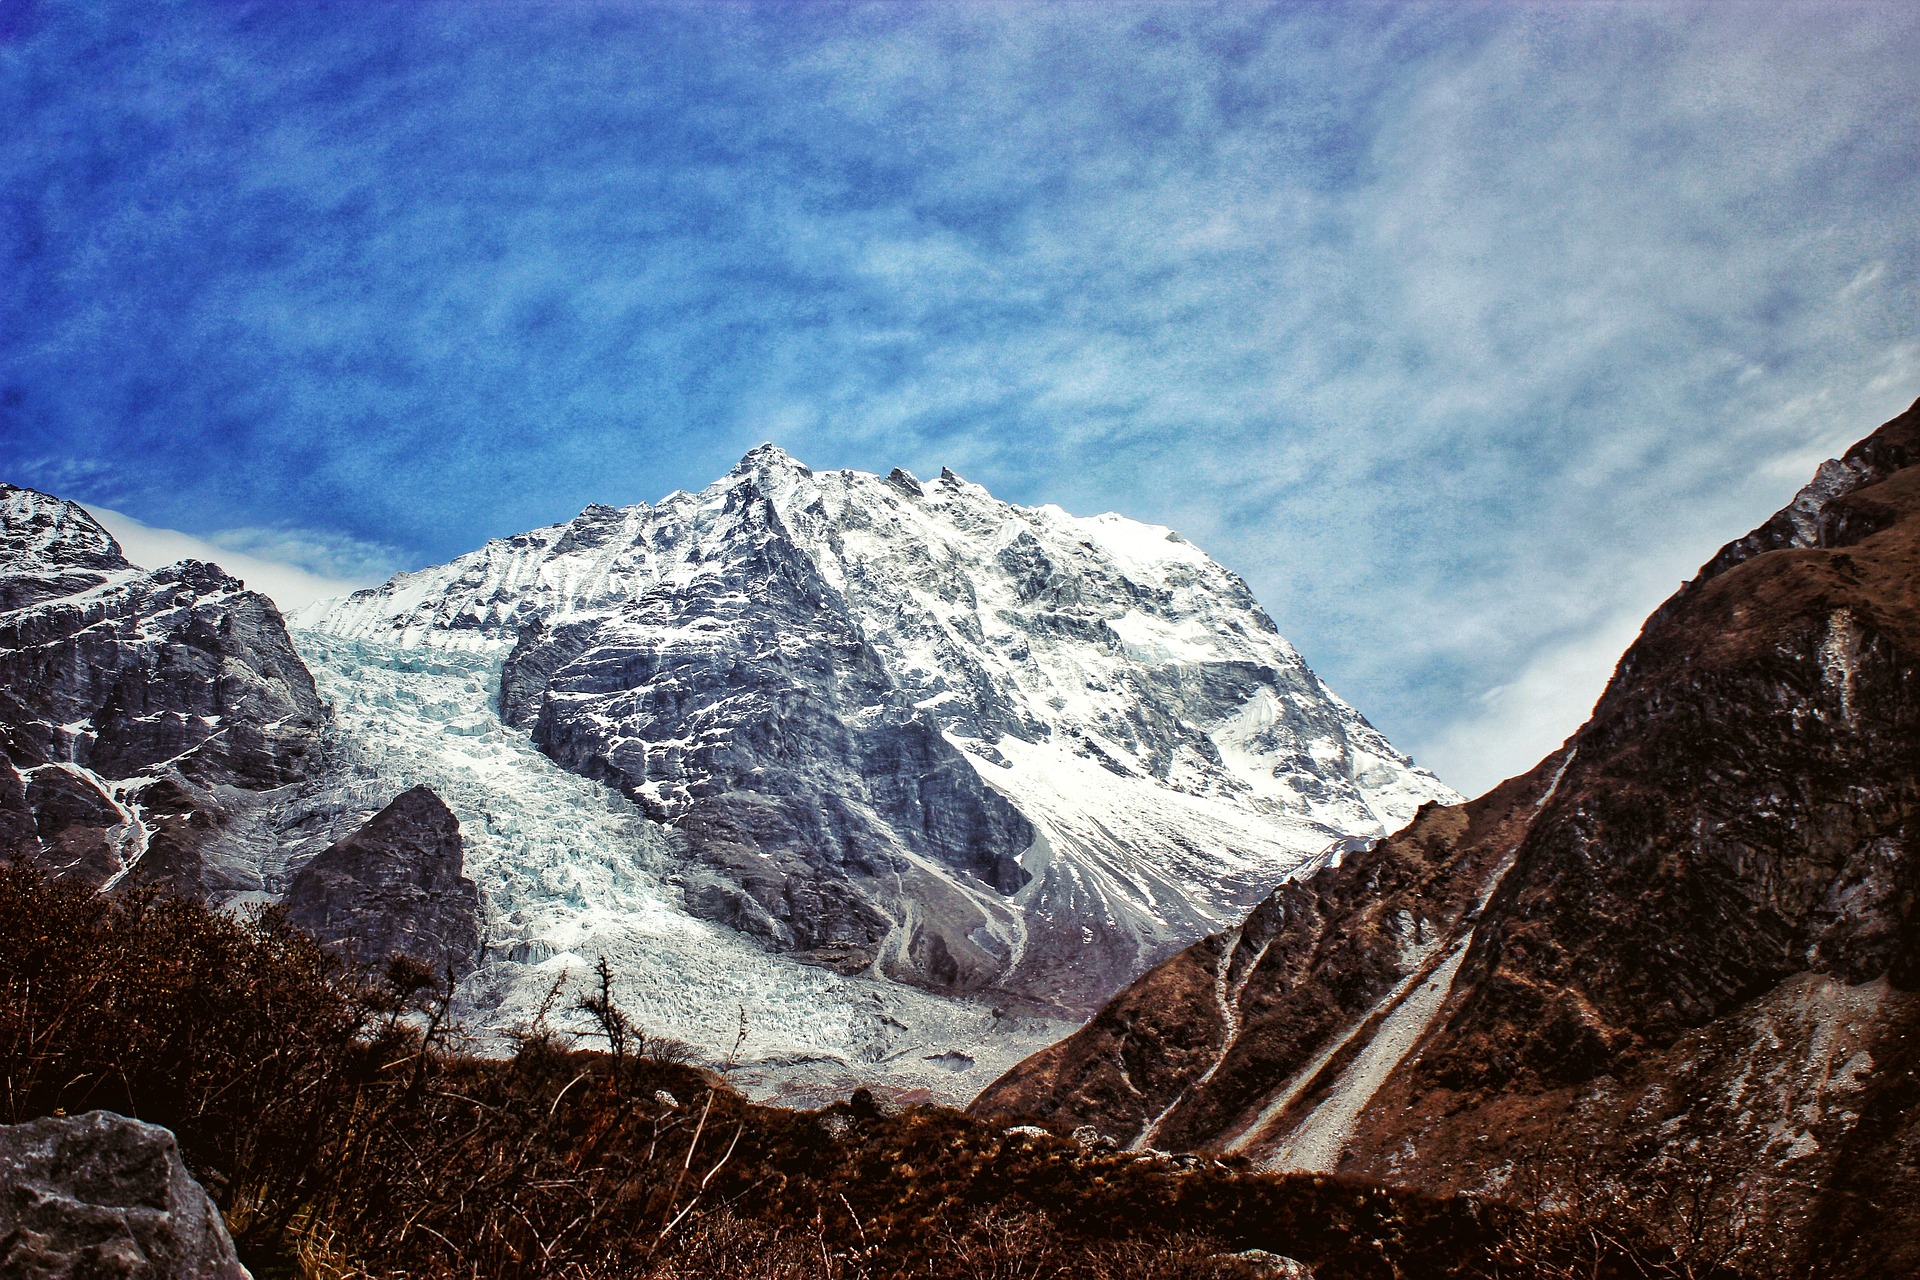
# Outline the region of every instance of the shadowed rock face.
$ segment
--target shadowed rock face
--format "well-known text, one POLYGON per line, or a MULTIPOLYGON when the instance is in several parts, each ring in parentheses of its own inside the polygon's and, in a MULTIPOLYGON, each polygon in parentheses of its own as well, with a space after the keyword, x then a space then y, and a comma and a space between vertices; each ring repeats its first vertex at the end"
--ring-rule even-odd
POLYGON ((458 978, 478 962, 480 947, 477 887, 463 875, 462 845, 457 819, 433 791, 421 785, 401 794, 353 834, 324 850, 293 877, 284 901, 294 922, 324 941, 347 952, 362 963, 376 964, 395 954, 409 955, 440 975, 450 969, 458 978))
POLYGON ((183 1166, 170 1131, 110 1113, 98 1112, 0 1127, 0 1274, 18 1280, 90 1280, 110 1276, 133 1280, 247 1280, 218 1209, 183 1166))
POLYGON ((1244 1151, 1281 1168, 1332 1168, 1437 1190, 1500 1191, 1519 1167, 1543 1196, 1587 1178, 1689 1177, 1721 1199, 1771 1213, 1776 1236, 1841 1275, 1920 1273, 1920 835, 1920 405, 1825 467, 1791 507, 1720 553, 1649 620, 1584 727, 1542 767, 1462 807, 1426 810, 1406 832, 1277 893, 1240 928, 1199 944, 1144 977, 1073 1038, 1019 1065, 975 1104, 986 1113, 1097 1125, 1122 1141, 1244 1151))
POLYGON ((253 820, 263 794, 307 776, 325 716, 273 603, 213 566, 188 560, 147 573, 127 562, 110 536, 79 506, 24 489, 0 484, 0 773, 0 856, 34 860, 61 874, 97 884, 162 883, 192 895, 213 897, 262 887, 244 859, 224 858, 218 848, 253 820))

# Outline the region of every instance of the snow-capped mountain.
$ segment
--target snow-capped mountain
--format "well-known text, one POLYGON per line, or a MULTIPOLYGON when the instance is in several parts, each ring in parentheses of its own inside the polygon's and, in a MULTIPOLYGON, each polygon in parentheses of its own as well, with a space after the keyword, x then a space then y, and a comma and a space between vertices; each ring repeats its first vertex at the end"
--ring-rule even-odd
MULTIPOLYGON (((648 904, 704 930, 716 927, 829 970, 1079 1015, 1170 951, 1233 920, 1309 857, 1336 840, 1376 836, 1403 825, 1423 801, 1457 799, 1330 692, 1279 634, 1240 580, 1172 532, 1124 519, 1010 505, 947 472, 925 484, 906 473, 814 472, 767 444, 706 490, 621 509, 592 506, 570 522, 520 535, 297 616, 323 689, 350 690, 360 660, 403 687, 409 651, 424 671, 466 670, 443 721, 533 744, 552 762, 627 799, 666 834, 652 854, 648 904)), ((490 916, 528 956, 549 945, 523 919, 522 877, 481 878, 490 916)), ((342 715, 362 751, 392 754, 390 717, 342 715)), ((622 889, 612 880, 572 900, 577 915, 620 913, 622 889)), ((459 730, 409 739, 408 752, 464 749, 459 730)), ((516 785, 548 785, 519 763, 516 785)))
POLYGON ((812 472, 769 446, 703 493, 617 511, 602 507, 309 613, 292 646, 271 603, 208 564, 138 570, 81 507, 27 490, 0 490, 0 852, 103 885, 154 883, 232 907, 282 900, 333 940, 418 939, 459 970, 462 1017, 483 1037, 532 1015, 556 979, 611 959, 623 1002, 647 1030, 743 1063, 736 1080, 759 1091, 885 1083, 960 1102, 1168 951, 1218 927, 1317 850, 1400 825, 1424 799, 1450 797, 1319 684, 1232 576, 1166 529, 1006 505, 959 479, 812 472))

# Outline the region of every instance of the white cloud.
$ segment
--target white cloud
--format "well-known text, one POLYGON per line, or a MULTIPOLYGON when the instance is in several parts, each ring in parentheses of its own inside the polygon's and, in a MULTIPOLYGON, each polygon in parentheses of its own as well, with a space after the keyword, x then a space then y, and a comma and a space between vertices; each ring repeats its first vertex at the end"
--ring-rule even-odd
POLYGON ((405 567, 397 551, 332 531, 282 527, 224 529, 206 535, 206 540, 227 554, 242 553, 264 561, 287 564, 327 579, 383 580, 405 567))
MULTIPOLYGON (((127 558, 139 567, 153 569, 188 558, 213 563, 273 600, 284 615, 310 603, 375 584, 381 579, 372 576, 336 577, 319 574, 283 559, 271 559, 215 545, 210 541, 181 531, 148 526, 125 514, 89 504, 88 511, 116 538, 127 558)), ((282 531, 287 539, 299 536, 291 531, 282 531)))
POLYGON ((1414 745, 1417 758, 1454 787, 1475 796, 1508 777, 1524 772, 1560 745, 1587 718, 1624 650, 1636 638, 1643 619, 1638 611, 1616 614, 1593 632, 1546 649, 1533 656, 1514 679, 1490 689, 1431 741, 1414 745))

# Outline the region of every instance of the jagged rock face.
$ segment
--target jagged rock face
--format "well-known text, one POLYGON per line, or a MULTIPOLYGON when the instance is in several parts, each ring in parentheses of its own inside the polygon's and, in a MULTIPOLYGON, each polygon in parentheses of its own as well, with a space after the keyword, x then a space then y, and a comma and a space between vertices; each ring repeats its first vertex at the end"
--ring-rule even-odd
POLYGON ((753 544, 722 573, 645 594, 619 617, 526 628, 503 668, 504 713, 557 762, 639 798, 651 816, 682 829, 705 861, 725 874, 696 888, 692 904, 704 915, 855 972, 874 966, 948 986, 985 986, 1011 959, 1007 911, 980 889, 1008 895, 1030 879, 1018 858, 1033 843, 1034 829, 894 687, 878 654, 844 612, 821 608, 830 590, 809 562, 782 539, 753 544), (898 940, 903 953, 883 956, 902 897, 912 900, 928 922, 898 940))
POLYGON ((0 856, 29 858, 92 883, 160 882, 203 897, 260 887, 244 866, 209 855, 236 824, 243 825, 258 796, 305 777, 325 719, 311 682, 272 603, 214 567, 189 560, 147 573, 128 564, 106 531, 77 505, 21 488, 0 487, 0 722, 0 856))
POLYGON ((107 1112, 96 1112, 0 1127, 0 1273, 18 1280, 87 1280, 109 1276, 135 1280, 246 1280, 248 1273, 241 1265, 218 1209, 182 1164, 173 1135, 168 1130, 107 1112))
POLYGON ((475 966, 480 951, 479 896, 475 884, 463 874, 462 842, 457 818, 430 788, 419 786, 406 790, 350 836, 328 847, 295 874, 283 898, 293 922, 364 964, 376 964, 397 953, 426 964, 435 973, 463 976, 475 966))
POLYGON ((941 988, 1002 990, 1067 1009, 1087 1009, 1155 958, 1232 918, 1329 841, 1399 826, 1423 800, 1455 798, 1330 693, 1277 634, 1241 582, 1172 533, 1109 516, 1078 520, 1055 508, 1015 508, 948 473, 925 485, 905 473, 814 472, 765 445, 709 490, 624 509, 591 507, 573 522, 496 543, 444 567, 407 575, 302 620, 335 638, 502 653, 500 714, 563 766, 616 787, 686 839, 685 908, 825 963, 941 988))
POLYGON ((1501 1191, 1525 1167, 1531 1195, 1554 1196, 1595 1177, 1690 1179, 1724 1209, 1761 1210, 1771 1224, 1748 1241, 1843 1275, 1911 1274, 1920 1268, 1920 993, 1920 617, 1920 405, 1825 467, 1789 509, 1727 548, 1649 620, 1586 724, 1554 760, 1468 806, 1430 812, 1372 852, 1283 889, 1238 931, 1199 945, 1144 978, 1078 1035, 1018 1067, 979 1100, 983 1110, 1099 1125, 1122 1140, 1246 1151, 1279 1168, 1333 1169, 1445 1190, 1501 1191), (1243 979, 1233 961, 1277 911, 1303 929, 1285 945, 1315 956, 1307 967, 1261 959, 1243 979), (1383 911, 1403 912, 1393 948, 1375 944, 1383 911), (1473 894, 1489 894, 1483 912, 1455 907, 1473 894))

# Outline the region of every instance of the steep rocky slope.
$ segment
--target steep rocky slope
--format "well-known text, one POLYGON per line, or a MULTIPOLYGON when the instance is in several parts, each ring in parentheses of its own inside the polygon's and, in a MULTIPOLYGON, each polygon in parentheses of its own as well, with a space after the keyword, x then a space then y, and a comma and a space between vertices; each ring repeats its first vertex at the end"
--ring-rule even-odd
POLYGON ((157 882, 212 898, 260 889, 257 865, 272 795, 310 775, 325 713, 272 603, 214 567, 189 560, 147 573, 129 564, 112 538, 81 507, 31 490, 0 484, 0 811, 0 858, 27 858, 92 883, 157 882))
POLYGON ((1798 1251, 1799 1265, 1850 1276, 1920 1271, 1920 995, 1920 853, 1913 828, 1920 778, 1920 405, 1826 466, 1786 511, 1724 550, 1649 619, 1584 727, 1541 767, 1464 806, 1428 808, 1401 834, 1280 888, 1238 928, 1199 943, 1140 979, 1078 1034, 1017 1067, 975 1103, 982 1113, 1097 1125, 1125 1143, 1245 1151, 1278 1168, 1333 1169, 1444 1191, 1502 1192, 1541 1203, 1649 1187, 1746 1248, 1798 1251))
POLYGON ((299 619, 322 640, 485 656, 498 665, 497 716, 564 767, 621 793, 674 833, 677 907, 819 965, 949 992, 980 991, 1066 1013, 1085 1012, 1152 961, 1235 917, 1304 859, 1342 838, 1378 835, 1403 823, 1423 800, 1454 798, 1328 691, 1277 633, 1240 581, 1172 533, 1122 519, 1013 507, 948 473, 926 484, 905 473, 814 472, 765 445, 708 490, 618 510, 603 506, 333 604, 299 619))

